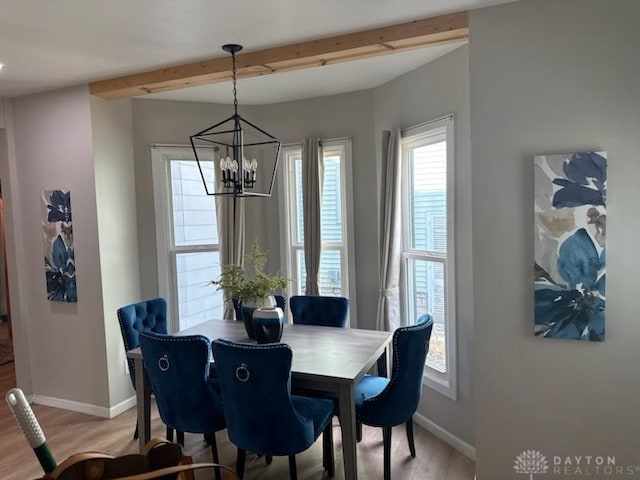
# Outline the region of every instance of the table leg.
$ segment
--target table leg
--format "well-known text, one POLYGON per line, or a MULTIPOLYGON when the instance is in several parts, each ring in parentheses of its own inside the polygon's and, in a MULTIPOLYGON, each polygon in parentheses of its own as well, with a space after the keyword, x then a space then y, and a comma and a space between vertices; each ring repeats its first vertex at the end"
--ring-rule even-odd
POLYGON ((345 480, 357 480, 357 463, 356 440, 356 427, 355 408, 353 388, 353 384, 340 384, 338 391, 339 400, 340 422, 341 426, 345 475, 345 480))
POLYGON ((143 360, 142 358, 134 358, 136 382, 136 394, 137 412, 139 451, 143 454, 146 444, 150 438, 150 399, 151 391, 143 360))
POLYGON ((377 375, 381 377, 387 377, 388 375, 388 348, 384 350, 384 351, 377 361, 377 375))

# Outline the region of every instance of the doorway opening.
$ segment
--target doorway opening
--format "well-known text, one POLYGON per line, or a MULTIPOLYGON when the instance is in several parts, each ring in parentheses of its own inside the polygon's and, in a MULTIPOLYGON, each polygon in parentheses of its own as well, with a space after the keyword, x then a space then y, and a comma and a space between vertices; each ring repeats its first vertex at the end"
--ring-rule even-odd
POLYGON ((2 365, 13 362, 13 350, 12 331, 10 309, 8 284, 6 254, 5 230, 4 225, 4 202, 2 192, 2 182, 0 178, 0 365, 2 365))

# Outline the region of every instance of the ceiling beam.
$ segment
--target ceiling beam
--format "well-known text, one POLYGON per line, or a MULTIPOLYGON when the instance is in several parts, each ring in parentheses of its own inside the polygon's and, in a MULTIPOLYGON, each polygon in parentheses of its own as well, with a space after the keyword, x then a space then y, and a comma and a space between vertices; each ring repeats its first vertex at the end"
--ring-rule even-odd
MULTIPOLYGON (((314 67, 359 59, 461 40, 468 38, 468 12, 452 14, 411 21, 399 24, 251 52, 236 55, 237 79, 314 67)), ((93 82, 89 84, 91 94, 106 99, 118 99, 230 80, 232 76, 230 55, 198 62, 173 66, 155 70, 93 82)))

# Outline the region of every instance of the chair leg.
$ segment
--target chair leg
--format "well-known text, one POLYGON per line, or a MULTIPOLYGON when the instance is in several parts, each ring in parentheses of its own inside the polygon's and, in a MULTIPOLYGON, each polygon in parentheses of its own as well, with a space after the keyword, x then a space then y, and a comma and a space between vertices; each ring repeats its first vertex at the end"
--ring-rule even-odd
MULTIPOLYGON (((211 447, 213 463, 219 464, 219 458, 216 441, 215 432, 211 432, 213 433, 207 434, 207 439, 210 443, 211 447)), ((220 480, 221 476, 220 468, 216 466, 215 471, 215 480, 220 480)))
POLYGON ((289 458, 289 466, 290 480, 297 480, 297 469, 295 455, 290 455, 289 458))
POLYGON ((139 435, 139 427, 137 422, 136 421, 136 425, 133 437, 134 440, 137 440, 139 435))
POLYGON ((362 439, 362 432, 363 434, 362 426, 362 422, 358 421, 356 423, 356 442, 360 442, 362 439))
POLYGON ((391 444, 391 439, 392 427, 383 427, 383 447, 384 451, 383 455, 384 469, 384 480, 391 480, 390 471, 390 466, 391 444))
POLYGON ((167 426, 166 429, 166 438, 169 442, 173 442, 174 434, 174 430, 171 428, 167 426))
POLYGON ((241 480, 243 479, 245 463, 246 451, 239 448, 237 449, 236 472, 238 476, 241 480))
POLYGON ((416 454, 415 452, 415 448, 413 430, 413 425, 412 418, 410 418, 406 423, 406 433, 411 457, 415 458, 416 454))
POLYGON ((265 455, 265 461, 266 465, 270 465, 271 464, 273 460, 273 456, 269 455, 265 455))
POLYGON ((332 422, 330 422, 326 428, 323 433, 323 466, 327 471, 330 478, 334 477, 335 471, 334 454, 332 422))
POLYGON ((178 431, 176 431, 176 433, 177 443, 178 443, 184 447, 184 432, 178 431))

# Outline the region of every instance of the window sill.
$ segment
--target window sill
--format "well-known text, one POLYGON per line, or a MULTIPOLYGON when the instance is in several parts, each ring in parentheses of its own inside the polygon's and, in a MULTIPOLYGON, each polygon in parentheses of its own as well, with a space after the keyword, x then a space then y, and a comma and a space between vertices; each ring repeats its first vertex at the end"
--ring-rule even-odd
POLYGON ((457 400, 457 389, 455 383, 451 381, 451 379, 440 373, 426 366, 423 378, 423 385, 428 387, 455 401, 457 400))

